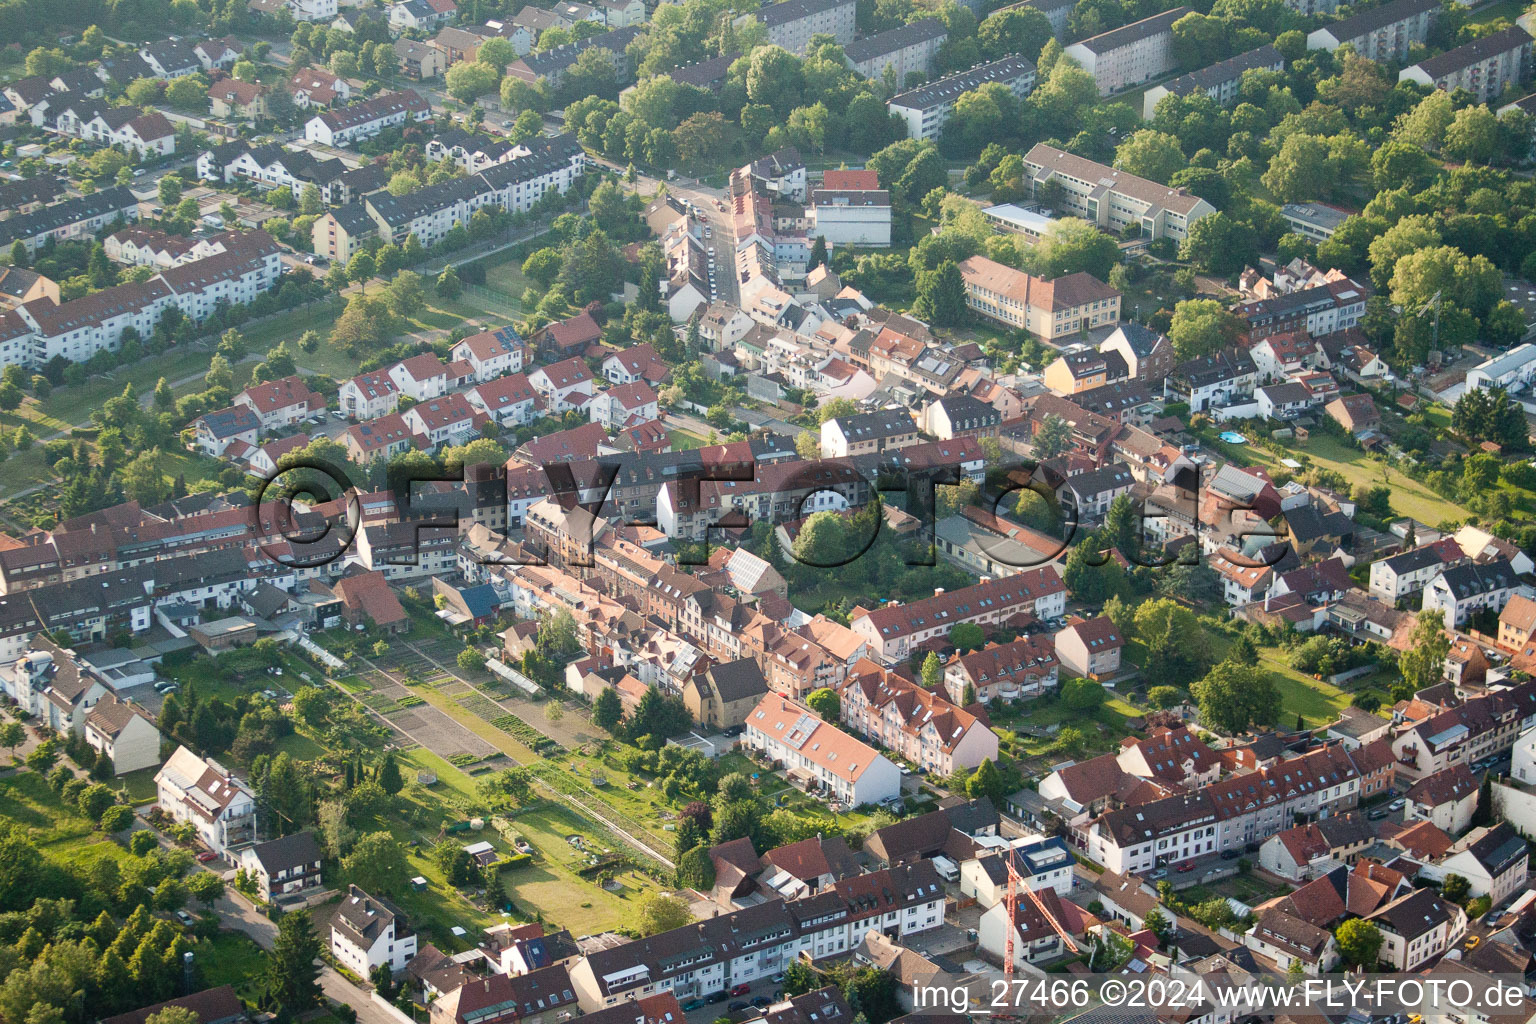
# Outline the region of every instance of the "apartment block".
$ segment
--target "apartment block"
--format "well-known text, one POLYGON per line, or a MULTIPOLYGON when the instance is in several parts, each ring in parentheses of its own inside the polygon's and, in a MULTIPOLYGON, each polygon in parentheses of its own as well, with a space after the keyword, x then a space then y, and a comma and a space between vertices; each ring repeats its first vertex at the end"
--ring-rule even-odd
POLYGON ((1533 37, 1518 25, 1500 31, 1480 38, 1457 48, 1411 65, 1400 72, 1399 81, 1410 81, 1447 92, 1466 89, 1479 103, 1490 102, 1500 97, 1507 88, 1517 85, 1530 75, 1533 37))
POLYGON ((935 18, 923 18, 899 27, 844 45, 845 55, 848 65, 867 79, 882 80, 888 76, 899 88, 914 73, 926 76, 930 73, 933 60, 947 37, 947 30, 942 22, 935 18))
POLYGON ((402 124, 408 120, 423 121, 431 117, 431 107, 417 94, 409 89, 382 94, 371 99, 319 114, 307 121, 305 127, 305 136, 308 141, 326 145, 343 147, 358 139, 376 135, 386 128, 402 124))
POLYGON ((1349 43, 1358 55, 1370 60, 1385 63, 1405 61, 1411 46, 1424 44, 1431 24, 1440 8, 1439 0, 1397 0, 1366 10, 1309 33, 1307 39, 1308 50, 1323 49, 1332 51, 1349 43))
POLYGON ((767 4, 754 16, 767 28, 768 44, 778 46, 802 56, 812 37, 819 34, 833 35, 840 45, 847 46, 854 41, 856 29, 856 3, 852 0, 783 0, 783 2, 767 4))
POLYGON ((1022 99, 1032 91, 1036 82, 1036 69, 1033 63, 1020 56, 1011 56, 979 65, 967 71, 950 74, 935 81, 897 95, 888 101, 887 108, 906 122, 908 137, 921 140, 938 139, 959 95, 991 82, 998 82, 1006 86, 1017 98, 1022 99))
POLYGON ((1202 92, 1223 107, 1230 107, 1236 102, 1242 77, 1249 70, 1283 71, 1286 64, 1282 55, 1270 44, 1181 76, 1161 85, 1154 86, 1146 91, 1143 98, 1143 116, 1145 120, 1152 120, 1162 99, 1170 95, 1185 97, 1202 92))
POLYGON ((1191 12, 1190 8, 1182 6, 1067 46, 1064 53, 1076 60, 1094 77, 1101 95, 1108 95, 1168 73, 1176 66, 1172 46, 1172 24, 1191 12))
POLYGON ((1064 204, 1069 212, 1117 233, 1139 223, 1144 235, 1154 238, 1167 237, 1182 242, 1194 221, 1215 212, 1215 208, 1206 201, 1183 190, 1165 186, 1041 143, 1035 145, 1024 157, 1025 169, 1037 194, 1041 186, 1050 181, 1058 182, 1064 190, 1064 204))

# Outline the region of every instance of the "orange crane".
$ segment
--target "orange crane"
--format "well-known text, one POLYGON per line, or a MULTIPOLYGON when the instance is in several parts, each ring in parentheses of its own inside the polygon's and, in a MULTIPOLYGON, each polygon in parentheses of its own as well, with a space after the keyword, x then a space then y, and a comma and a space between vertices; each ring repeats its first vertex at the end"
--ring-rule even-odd
POLYGON ((1008 876, 1007 892, 1005 897, 1006 915, 1006 931, 1004 969, 1005 981, 1011 983, 1015 971, 1014 952, 1017 935, 1017 916, 1019 896, 1021 890, 1035 906, 1046 922, 1050 924, 1071 952, 1078 953, 1079 949, 1068 930, 1061 924, 1036 891, 1025 884, 1015 865, 1017 850, 1010 847, 1004 859, 1008 876))

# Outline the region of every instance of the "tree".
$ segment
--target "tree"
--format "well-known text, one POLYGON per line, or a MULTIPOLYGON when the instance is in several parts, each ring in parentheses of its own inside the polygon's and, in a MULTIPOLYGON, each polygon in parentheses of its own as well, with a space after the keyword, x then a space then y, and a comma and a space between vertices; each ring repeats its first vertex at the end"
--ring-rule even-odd
POLYGON ((319 969, 317 963, 324 949, 315 931, 308 910, 286 913, 279 922, 277 935, 273 947, 266 955, 265 981, 268 994, 287 1014, 297 1015, 317 1006, 320 1000, 319 969))
POLYGON ((497 68, 483 61, 461 61, 450 68, 445 77, 446 88, 452 96, 464 103, 471 103, 478 97, 496 89, 500 77, 497 68))
POLYGON ((1034 449, 1038 458, 1045 460, 1051 459, 1065 452, 1070 446, 1072 439, 1072 429, 1065 419, 1054 414, 1048 414, 1041 422, 1033 437, 1034 449))
POLYGON ((343 867, 353 882, 370 894, 388 896, 402 891, 412 873, 403 846, 388 831, 377 831, 367 833, 357 838, 350 853, 342 860, 343 867))
POLYGON ((201 1024, 202 1019, 196 1011, 184 1006, 169 1006, 148 1016, 144 1024, 201 1024))
POLYGON ((917 292, 914 303, 914 311, 920 317, 938 326, 959 326, 966 322, 969 314, 966 304, 964 283, 958 265, 952 262, 946 262, 936 270, 920 272, 917 276, 917 292))
POLYGON ((1091 223, 1077 218, 1060 218, 1051 223, 1035 250, 1038 271, 1043 276, 1052 279, 1080 272, 1085 272, 1101 280, 1108 278, 1112 269, 1119 263, 1119 248, 1113 237, 1101 231, 1091 223))
POLYGON ((1214 731, 1229 735, 1240 733, 1252 726, 1273 725, 1279 715, 1281 697, 1271 678, 1254 668, 1227 661, 1215 666, 1204 678, 1191 686, 1191 693, 1199 710, 1201 724, 1214 731))
POLYGON ((618 734, 623 715, 622 702, 616 690, 611 687, 604 687, 593 701, 592 723, 612 735, 618 734))
POLYGON ((827 247, 824 237, 817 235, 813 244, 807 266, 807 272, 825 264, 827 260, 827 247))
POLYGON ((693 922, 693 916, 687 904, 678 897, 663 893, 652 893, 641 905, 638 911, 635 926, 641 937, 648 937, 683 927, 693 922))
POLYGON ((825 721, 834 723, 838 721, 840 712, 840 701, 837 694, 829 688, 822 687, 812 692, 806 698, 806 704, 825 721))
POLYGON ((378 780, 381 787, 389 796, 396 796, 404 787, 404 780, 396 757, 393 751, 387 751, 381 763, 378 775, 378 780))
POLYGON ((1335 932, 1335 938, 1340 955, 1347 965, 1363 968, 1375 967, 1382 942, 1382 937, 1376 925, 1359 918, 1352 918, 1342 923, 1335 932))
POLYGON ((1500 387, 1467 389, 1453 408, 1452 428, 1470 442, 1491 441, 1505 447, 1524 448, 1528 445, 1529 429, 1522 408, 1511 400, 1506 390, 1500 387))
POLYGON ((1115 152, 1114 166, 1129 173, 1166 184, 1175 173, 1189 164, 1182 150, 1178 139, 1169 134, 1151 129, 1144 129, 1136 132, 1119 145, 1115 152))
POLYGON ((1202 218, 1191 225, 1180 250, 1180 258, 1190 262, 1206 273, 1228 276, 1240 272, 1244 267, 1257 262, 1257 239, 1253 228, 1222 213, 1218 212, 1202 218))
POLYGON ((1242 321, 1228 311, 1223 303, 1209 299, 1190 299, 1179 302, 1175 308, 1168 334, 1179 359, 1186 360, 1212 354, 1237 342, 1243 331, 1242 321))
POLYGON ((1061 685, 1058 697, 1063 705, 1075 712, 1084 713, 1091 713, 1103 704, 1107 696, 1104 686, 1095 680, 1083 678, 1070 678, 1061 685))
POLYGON ((1470 883, 1468 879, 1458 874, 1453 873, 1446 876, 1442 884, 1441 895, 1447 900, 1457 903, 1463 903, 1467 897, 1470 889, 1470 883))
POLYGON ((1408 649, 1401 653, 1398 660, 1399 670, 1404 680, 1414 692, 1441 682, 1444 675, 1445 661, 1450 649, 1450 639, 1445 630, 1443 614, 1440 610, 1426 609, 1418 613, 1408 649))
POLYGON ((990 798, 995 805, 1000 806, 1007 795, 1007 781, 997 767, 993 759, 989 758, 980 763, 966 782, 966 794, 974 800, 983 796, 990 798))
POLYGON ((188 879, 188 891, 191 897, 211 910, 214 904, 225 894, 225 883, 221 877, 211 872, 202 871, 194 874, 188 879))
POLYGON ((1485 106, 1474 104, 1456 112, 1444 135, 1443 149, 1447 156, 1473 163, 1485 164, 1491 161, 1499 149, 1499 122, 1492 110, 1485 106))
POLYGON ((347 265, 347 276, 354 283, 364 284, 375 275, 376 267, 374 257, 370 253, 363 251, 352 256, 347 265))
POLYGON ((435 280, 435 292, 439 297, 452 300, 458 298, 462 291, 462 285, 452 265, 447 265, 435 280))
POLYGON ((473 673, 482 671, 486 663, 485 655, 477 649, 472 647, 467 647, 457 654, 456 663, 462 671, 473 673))
POLYGON ((934 652, 930 652, 921 667, 920 677, 924 687, 932 691, 939 688, 943 678, 943 666, 934 652))
POLYGON ((1049 17, 1039 10, 1011 8, 997 11, 982 20, 977 30, 977 39, 987 59, 996 60, 1014 54, 1021 55, 1030 60, 1036 60, 1046 43, 1054 38, 1054 32, 1049 17))
POLYGON ((1167 685, 1153 686, 1147 691, 1147 700, 1149 705, 1155 709, 1164 710, 1177 706, 1182 698, 1179 690, 1175 687, 1167 685))
POLYGON ((13 760, 15 748, 25 742, 25 732, 21 723, 14 721, 6 721, 0 728, 0 746, 6 747, 11 753, 13 760))

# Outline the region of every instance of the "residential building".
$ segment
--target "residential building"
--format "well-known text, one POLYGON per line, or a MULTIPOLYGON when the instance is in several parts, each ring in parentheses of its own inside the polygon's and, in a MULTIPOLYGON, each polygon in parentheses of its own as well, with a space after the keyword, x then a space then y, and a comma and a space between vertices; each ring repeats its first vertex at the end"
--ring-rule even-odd
POLYGON ((1371 563, 1369 578, 1369 591, 1373 596, 1394 604, 1418 593, 1442 572, 1449 562, 1458 561, 1461 556, 1460 550, 1452 544, 1449 553, 1446 545, 1438 543, 1417 548, 1371 563))
POLYGON ((923 410, 924 432, 943 441, 964 437, 976 438, 997 435, 1002 421, 1002 413, 995 407, 969 395, 946 395, 928 404, 923 410))
POLYGON ((466 394, 470 404, 504 427, 523 426, 536 420, 541 413, 541 398, 525 373, 515 373, 473 386, 466 394))
POLYGON ((1232 107, 1236 102, 1242 77, 1248 70, 1284 71, 1285 60, 1271 43, 1261 47, 1233 57, 1150 88, 1143 94, 1143 118, 1149 121, 1154 118, 1158 103, 1168 95, 1183 97, 1204 93, 1222 107, 1232 107))
POLYGON ((26 213, 14 214, 0 222, 0 245, 8 249, 17 241, 21 241, 31 256, 49 240, 62 241, 90 236, 117 221, 132 222, 138 219, 139 202, 130 190, 123 186, 112 186, 87 195, 76 197, 26 213))
POLYGON ((1405 821, 1428 821, 1448 834, 1459 835, 1469 827, 1479 799, 1479 783, 1464 763, 1456 763, 1425 776, 1412 785, 1406 792, 1405 821))
POLYGON ((104 694, 86 716, 83 732, 86 741, 101 757, 108 758, 116 777, 160 764, 161 735, 154 723, 134 705, 111 694, 104 694))
POLYGON ((448 61, 444 51, 430 42, 402 38, 395 40, 393 45, 401 71, 409 78, 420 81, 436 78, 447 70, 448 61))
POLYGON ((304 830, 248 847, 241 851, 239 863, 256 885, 257 894, 263 902, 276 903, 287 897, 300 896, 322 886, 322 856, 313 830, 304 830))
POLYGON ((821 425, 821 454, 823 458, 849 458, 897 450, 920 443, 918 427, 906 411, 898 409, 876 411, 829 419, 821 425))
POLYGON ((401 912, 389 901, 371 896, 355 885, 350 885, 335 909, 330 922, 329 949, 338 961, 360 977, 370 977, 375 967, 386 966, 394 973, 402 972, 417 952, 417 936, 401 912))
MULTIPOLYGON (((941 927, 946 895, 931 861, 919 861, 836 881, 826 890, 793 902, 775 899, 733 910, 640 940, 609 945, 589 953, 571 968, 571 979, 583 1011, 590 1014, 629 1002, 644 1004, 649 997, 669 992, 679 1000, 690 1000, 775 976, 799 956, 814 960, 849 956, 871 929, 899 938, 941 927)), ((817 1018, 843 1024, 846 1011, 826 1019, 818 1009, 817 1018)), ((794 1016, 792 1024, 811 1024, 794 1016)))
POLYGON ((1046 387, 1059 394, 1068 396, 1128 379, 1130 374, 1126 360, 1116 348, 1105 350, 1080 349, 1060 355, 1046 365, 1041 378, 1046 387))
POLYGON ((682 698, 690 713, 701 726, 718 730, 746 724, 750 714, 769 692, 762 670, 752 658, 743 658, 735 661, 713 665, 702 673, 691 676, 682 688, 682 698))
POLYGON ((1388 3, 1356 13, 1346 18, 1310 32, 1307 38, 1308 50, 1323 49, 1333 51, 1346 44, 1351 45, 1360 57, 1381 63, 1404 62, 1412 46, 1425 44, 1433 20, 1440 9, 1439 0, 1394 0, 1388 3))
POLYGON ((362 248, 368 238, 379 236, 379 226, 362 202, 355 202, 345 206, 328 210, 314 221, 311 230, 312 249, 316 254, 336 263, 345 264, 362 248))
POLYGON ((1063 668, 1077 676, 1096 679, 1111 679, 1119 673, 1122 654, 1125 642, 1118 629, 1106 615, 1091 619, 1075 621, 1056 633, 1054 644, 1056 656, 1063 668))
POLYGON ((908 138, 923 140, 937 140, 947 122, 955 101, 961 95, 987 83, 998 82, 1006 86, 1014 96, 1022 100, 1033 90, 1036 80, 1036 68, 1029 60, 1015 55, 978 65, 967 71, 956 72, 892 97, 887 104, 888 110, 906 121, 908 138))
POLYGON ((1331 238, 1338 228, 1349 215, 1346 211, 1321 203, 1285 203, 1281 209, 1281 215, 1293 232, 1315 243, 1331 238))
POLYGON ((914 649, 934 637, 947 636, 952 627, 966 621, 985 626, 1002 624, 1027 615, 1043 621, 1064 615, 1066 590, 1054 567, 1046 566, 904 604, 891 602, 874 609, 856 608, 850 616, 850 628, 867 641, 878 659, 888 663, 907 658, 914 649))
POLYGON ((1445 568, 1425 586, 1421 608, 1425 610, 1436 609, 1442 612, 1447 627, 1459 627, 1472 615, 1487 609, 1499 613, 1516 593, 1529 593, 1508 560, 1501 558, 1486 562, 1466 562, 1445 568))
POLYGON ((805 209, 807 237, 822 237, 830 248, 845 245, 884 248, 890 246, 892 210, 889 192, 881 189, 859 190, 832 190, 822 189, 811 192, 811 204, 805 209))
POLYGON ((483 976, 471 976, 433 1001, 429 1007, 429 1024, 552 1024, 569 1019, 576 1009, 576 999, 566 965, 552 964, 524 973, 515 974, 492 972, 483 976))
POLYGON ((233 403, 247 407, 254 412, 264 432, 293 426, 316 414, 325 412, 327 405, 325 397, 310 389, 302 377, 296 375, 252 385, 234 396, 233 403))
POLYGON ((944 23, 936 18, 920 18, 895 28, 844 44, 844 54, 849 66, 865 78, 905 84, 914 73, 926 77, 930 74, 934 58, 948 37, 944 23))
POLYGON ((1346 278, 1267 299, 1239 304, 1232 312, 1246 323, 1248 341, 1255 343, 1276 335, 1303 331, 1315 338, 1327 334, 1357 326, 1365 314, 1367 289, 1352 280, 1346 278))
POLYGON ((309 141, 335 147, 344 147, 358 139, 376 135, 386 128, 403 124, 408 120, 423 121, 431 117, 430 107, 419 95, 410 90, 383 93, 370 99, 316 115, 305 123, 305 138, 309 141))
POLYGON ((158 807, 175 821, 189 822, 195 827, 199 840, 216 854, 225 857, 255 842, 257 811, 254 793, 243 779, 238 778, 216 762, 200 758, 185 746, 179 746, 155 777, 158 807))
POLYGON ((595 394, 587 406, 588 415, 592 422, 602 424, 610 433, 658 419, 658 395, 652 387, 642 381, 616 386, 595 394))
POLYGON ((451 359, 468 361, 474 369, 476 380, 482 382, 509 374, 517 373, 523 369, 526 356, 526 345, 514 329, 510 326, 471 335, 455 343, 450 352, 451 359))
POLYGON ((1099 351, 1107 357, 1110 352, 1118 353, 1125 364, 1129 378, 1149 385, 1160 384, 1175 367, 1175 352, 1171 341, 1164 335, 1133 322, 1128 322, 1120 325, 1099 344, 1099 351))
POLYGON ((840 699, 840 722, 935 775, 948 775, 959 769, 974 769, 985 760, 996 760, 999 740, 991 728, 976 716, 948 701, 942 694, 931 691, 866 659, 856 664, 838 692, 840 699))
POLYGON ((1416 971, 1422 965, 1457 945, 1466 931, 1467 917, 1462 908, 1444 900, 1432 889, 1418 889, 1394 900, 1365 918, 1381 932, 1382 942, 1378 955, 1381 960, 1399 971, 1416 971))
POLYGON ((1476 828, 1457 841, 1443 857, 1421 869, 1420 877, 1440 881, 1454 874, 1467 880, 1469 897, 1487 897, 1493 907, 1499 907, 1512 895, 1525 888, 1528 877, 1529 851, 1526 842, 1507 821, 1499 821, 1492 825, 1476 828))
POLYGON ((1079 272, 1049 281, 1019 271, 981 256, 971 256, 959 264, 966 292, 967 305, 986 318, 1010 327, 1025 329, 1048 341, 1077 334, 1082 330, 1114 323, 1120 319, 1121 293, 1088 274, 1079 272))
POLYGON ((1511 391, 1517 391, 1530 387, 1532 380, 1536 378, 1536 344, 1524 343, 1496 356, 1491 357, 1469 370, 1466 379, 1467 389, 1498 387, 1511 391))
POLYGON ((1179 243, 1186 237, 1190 226, 1200 218, 1215 212, 1215 208, 1204 200, 1185 191, 1159 184, 1044 144, 1039 142, 1024 156, 1025 168, 1035 194, 1046 181, 1057 181, 1064 189, 1064 203, 1069 212, 1118 234, 1139 223, 1143 235, 1153 238, 1168 237, 1179 243))
POLYGON ((951 703, 961 707, 976 703, 988 704, 995 699, 1010 701, 1038 697, 1054 689, 1058 682, 1059 660, 1052 641, 1044 635, 1023 637, 1005 644, 992 643, 980 650, 951 659, 946 666, 944 676, 945 690, 951 703))
POLYGON ((797 55, 803 55, 813 36, 824 34, 833 36, 839 44, 846 47, 854 41, 856 30, 854 0, 783 0, 779 2, 766 4, 753 16, 767 28, 767 44, 779 46, 797 55))
POLYGON ((810 791, 823 794, 825 798, 850 808, 874 804, 900 794, 901 770, 873 749, 832 724, 824 722, 804 705, 778 694, 768 694, 747 717, 744 744, 784 768, 810 791))
POLYGON ((1173 50, 1172 24, 1191 11, 1189 7, 1179 7, 1069 45, 1064 51, 1095 78, 1101 97, 1166 74, 1176 66, 1173 50))
POLYGON ((268 116, 267 88, 259 83, 250 83, 231 78, 227 78, 211 85, 208 92, 211 112, 217 118, 237 118, 247 120, 257 120, 268 116))
POLYGON ((1517 85, 1530 76, 1533 38, 1524 28, 1517 25, 1483 36, 1454 49, 1422 60, 1401 70, 1398 81, 1407 81, 1448 92, 1466 90, 1480 103, 1490 103, 1500 98, 1507 89, 1517 85))

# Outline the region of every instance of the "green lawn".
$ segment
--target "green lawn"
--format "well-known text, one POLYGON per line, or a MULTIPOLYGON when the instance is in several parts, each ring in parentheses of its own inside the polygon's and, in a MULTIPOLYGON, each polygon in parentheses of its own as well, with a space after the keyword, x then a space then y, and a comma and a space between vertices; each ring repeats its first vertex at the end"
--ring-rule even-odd
POLYGON ((239 995, 250 999, 259 995, 257 981, 266 961, 260 948, 247 934, 230 931, 221 931, 210 940, 200 940, 194 950, 194 958, 201 972, 204 985, 209 988, 228 984, 234 987, 239 995))
POLYGON ((1262 648, 1260 652, 1260 663, 1270 674, 1283 699, 1280 726, 1290 728, 1296 715, 1300 714, 1308 728, 1318 728, 1338 719, 1340 713, 1349 704, 1351 695, 1324 681, 1305 676, 1284 662, 1285 653, 1275 648, 1262 648))
POLYGON ((1467 21, 1471 24, 1487 24, 1501 18, 1513 24, 1518 17, 1525 12, 1526 5, 1520 0, 1499 0, 1469 14, 1467 21))
POLYGON ((1282 457, 1293 458, 1341 474, 1351 486, 1375 486, 1384 483, 1391 488, 1391 505, 1395 513, 1412 517, 1427 524, 1434 525, 1447 520, 1464 521, 1468 515, 1467 510, 1435 493, 1426 486, 1379 460, 1368 458, 1364 452, 1331 435, 1313 434, 1305 444, 1294 444, 1282 455, 1254 446, 1236 446, 1213 440, 1208 443, 1237 463, 1262 465, 1270 471, 1287 469, 1279 464, 1282 457))

